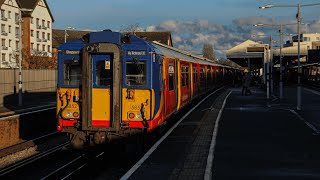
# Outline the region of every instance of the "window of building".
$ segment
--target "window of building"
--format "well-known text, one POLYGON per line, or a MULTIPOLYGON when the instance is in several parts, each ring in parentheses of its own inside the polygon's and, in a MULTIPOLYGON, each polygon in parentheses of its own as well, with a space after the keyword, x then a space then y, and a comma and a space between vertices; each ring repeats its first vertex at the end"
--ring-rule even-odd
POLYGON ((47 21, 47 27, 50 28, 50 23, 51 25, 50 21, 47 21))
POLYGON ((41 32, 37 31, 36 38, 38 38, 39 40, 40 33, 41 32))
POLYGON ((45 20, 42 20, 42 27, 45 27, 45 20))
POLYGON ((51 34, 49 32, 47 35, 47 39, 49 42, 51 38, 51 34))
POLYGON ((9 47, 11 47, 12 40, 10 38, 9 43, 9 47))
POLYGON ((80 60, 68 60, 64 61, 64 85, 72 85, 76 86, 80 84, 81 78, 81 67, 79 61, 80 60))
POLYGON ((39 23, 39 18, 37 18, 36 21, 36 25, 38 28, 40 24, 39 23))
POLYGON ((37 49, 35 50, 39 51, 40 49, 40 44, 37 44, 37 49))
POLYGON ((1 18, 5 18, 5 10, 1 10, 1 18))
POLYGON ((34 30, 31 30, 31 34, 30 32, 31 37, 34 37, 34 30))
POLYGON ((42 39, 45 39, 45 32, 42 32, 42 39))
POLYGON ((19 50, 19 41, 16 41, 16 50, 19 50))
POLYGON ((6 54, 4 53, 2 53, 2 61, 6 61, 6 54))
POLYGON ((143 61, 133 60, 135 61, 130 61, 126 62, 126 84, 129 86, 141 86, 146 85, 146 63, 143 61))
POLYGON ((106 69, 106 61, 103 60, 101 61, 96 62, 95 70, 96 74, 95 84, 98 86, 107 86, 111 85, 112 81, 112 73, 111 69, 106 69))
POLYGON ((8 11, 8 19, 11 19, 11 11, 8 11))
POLYGON ((19 22, 19 14, 17 13, 15 13, 15 21, 17 25, 19 22))
POLYGON ((17 37, 20 35, 19 28, 20 27, 16 27, 15 29, 15 33, 17 37))
POLYGON ((33 50, 34 48, 34 43, 31 43, 30 49, 33 50))
POLYGON ((45 45, 42 45, 42 51, 45 51, 45 45))
POLYGON ((48 47, 48 52, 51 52, 51 46, 49 44, 48 46, 47 49, 48 47))
POLYGON ((1 24, 1 32, 5 32, 5 25, 3 24, 1 24))
POLYGON ((309 42, 310 41, 310 37, 303 37, 303 41, 305 42, 309 42))
POLYGON ((10 24, 8 28, 9 33, 11 33, 11 28, 12 28, 10 24))
POLYGON ((1 45, 4 46, 5 46, 5 39, 2 39, 1 41, 1 45))
POLYGON ((12 58, 12 54, 10 52, 9 56, 9 60, 10 62, 12 58))

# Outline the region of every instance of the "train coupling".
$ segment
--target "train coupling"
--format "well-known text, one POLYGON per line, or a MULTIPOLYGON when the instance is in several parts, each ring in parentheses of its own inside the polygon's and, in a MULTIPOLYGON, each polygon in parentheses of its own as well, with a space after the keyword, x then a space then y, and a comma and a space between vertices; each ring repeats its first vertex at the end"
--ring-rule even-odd
POLYGON ((125 123, 121 123, 121 127, 126 127, 130 126, 129 122, 123 122, 125 123))
POLYGON ((74 123, 74 127, 77 128, 81 127, 80 126, 80 122, 78 121, 74 123))

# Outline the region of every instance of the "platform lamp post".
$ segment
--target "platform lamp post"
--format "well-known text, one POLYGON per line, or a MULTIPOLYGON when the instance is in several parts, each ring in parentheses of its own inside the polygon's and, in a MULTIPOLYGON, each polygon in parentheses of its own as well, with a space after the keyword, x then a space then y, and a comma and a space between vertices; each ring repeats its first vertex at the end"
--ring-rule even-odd
POLYGON ((297 105, 296 109, 298 110, 301 110, 301 103, 302 99, 301 94, 301 81, 300 83, 301 75, 300 58, 300 35, 301 17, 301 10, 300 12, 301 7, 312 6, 319 6, 320 4, 320 3, 306 4, 301 5, 299 0, 297 5, 273 5, 271 4, 259 7, 260 9, 264 9, 278 7, 293 7, 297 8, 297 13, 296 17, 297 21, 297 25, 298 43, 298 75, 297 92, 297 105))
MULTIPOLYGON (((280 63, 279 61, 280 66, 280 70, 279 87, 279 98, 282 99, 283 97, 283 73, 282 58, 282 54, 283 38, 283 26, 290 25, 297 25, 297 23, 281 23, 277 24, 257 24, 252 26, 279 26, 280 42, 280 63)), ((269 41, 272 41, 272 37, 271 35, 271 40, 269 41)))
MULTIPOLYGON (((264 72, 263 71, 264 81, 265 85, 266 83, 267 89, 267 99, 270 99, 270 91, 272 94, 271 88, 272 88, 271 84, 272 82, 270 77, 270 73, 272 73, 272 71, 270 71, 270 65, 272 68, 272 55, 273 57, 272 52, 272 44, 273 42, 272 35, 268 35, 262 34, 264 35, 256 34, 252 34, 253 37, 257 36, 261 37, 265 37, 270 36, 270 44, 269 46, 270 54, 268 54, 268 60, 266 64, 266 69, 265 66, 265 62, 263 62, 263 66, 264 72)), ((257 25, 252 25, 255 26, 259 26, 257 25)))
POLYGON ((23 105, 22 90, 22 24, 21 26, 22 20, 22 12, 32 12, 33 10, 34 9, 19 8, 19 17, 18 21, 19 25, 19 49, 19 75, 18 90, 19 88, 18 95, 18 105, 21 106, 23 105))
POLYGON ((65 26, 65 32, 64 33, 65 37, 64 41, 66 44, 67 38, 67 31, 68 29, 71 30, 77 29, 71 26, 67 26, 66 28, 65 26))

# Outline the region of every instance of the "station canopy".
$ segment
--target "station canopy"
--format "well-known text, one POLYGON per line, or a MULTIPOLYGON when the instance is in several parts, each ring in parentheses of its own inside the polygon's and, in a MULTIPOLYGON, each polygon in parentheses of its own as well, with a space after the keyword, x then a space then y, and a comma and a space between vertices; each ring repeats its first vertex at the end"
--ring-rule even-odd
POLYGON ((262 44, 255 42, 251 40, 248 40, 232 48, 227 51, 227 58, 243 67, 248 67, 248 63, 250 59, 250 61, 251 67, 254 69, 262 67, 263 61, 265 54, 264 54, 269 47, 269 45, 267 44, 262 44))

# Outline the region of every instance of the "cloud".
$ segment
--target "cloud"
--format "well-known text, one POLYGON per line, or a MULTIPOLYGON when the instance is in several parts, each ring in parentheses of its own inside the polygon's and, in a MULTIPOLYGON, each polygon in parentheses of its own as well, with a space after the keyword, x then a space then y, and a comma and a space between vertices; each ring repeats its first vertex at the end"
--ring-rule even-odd
MULTIPOLYGON (((214 48, 217 57, 225 57, 226 51, 248 39, 251 39, 255 41, 262 41, 265 43, 269 43, 269 35, 279 33, 279 27, 254 27, 253 24, 276 24, 275 20, 262 16, 249 16, 249 17, 234 19, 231 25, 224 25, 212 23, 207 20, 182 21, 172 20, 163 21, 157 25, 153 25, 146 28, 146 31, 170 31, 172 34, 173 44, 176 48, 192 52, 197 54, 201 54, 203 45, 206 43, 212 44, 214 48)), ((312 22, 307 26, 302 26, 302 32, 320 32, 320 19, 312 22)), ((297 28, 296 26, 284 26, 284 32, 296 34, 297 28)))

